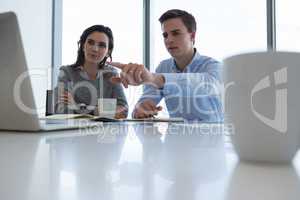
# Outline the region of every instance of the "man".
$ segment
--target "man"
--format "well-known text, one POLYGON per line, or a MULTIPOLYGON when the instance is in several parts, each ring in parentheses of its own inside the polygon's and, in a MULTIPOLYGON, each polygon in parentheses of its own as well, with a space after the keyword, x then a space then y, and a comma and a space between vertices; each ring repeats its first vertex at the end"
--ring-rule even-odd
POLYGON ((112 80, 122 82, 124 86, 145 84, 144 92, 134 109, 132 116, 135 118, 143 118, 150 117, 157 114, 162 108, 157 105, 163 97, 167 106, 170 117, 182 117, 187 120, 194 120, 206 122, 218 122, 222 121, 222 107, 220 98, 221 70, 220 63, 209 57, 200 55, 194 47, 196 31, 196 22, 193 16, 187 12, 182 10, 175 9, 166 11, 159 19, 161 24, 165 46, 172 58, 161 61, 154 74, 150 72, 142 65, 130 63, 128 64, 110 63, 122 70, 121 77, 112 80))

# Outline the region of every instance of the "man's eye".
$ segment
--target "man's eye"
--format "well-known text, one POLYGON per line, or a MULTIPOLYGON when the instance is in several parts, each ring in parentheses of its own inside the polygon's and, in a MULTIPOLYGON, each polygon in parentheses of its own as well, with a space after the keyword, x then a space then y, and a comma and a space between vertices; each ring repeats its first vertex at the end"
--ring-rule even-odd
POLYGON ((167 38, 168 36, 168 34, 166 33, 164 33, 162 34, 164 38, 167 38))
POLYGON ((178 32, 173 32, 172 35, 175 36, 176 36, 181 34, 178 32))

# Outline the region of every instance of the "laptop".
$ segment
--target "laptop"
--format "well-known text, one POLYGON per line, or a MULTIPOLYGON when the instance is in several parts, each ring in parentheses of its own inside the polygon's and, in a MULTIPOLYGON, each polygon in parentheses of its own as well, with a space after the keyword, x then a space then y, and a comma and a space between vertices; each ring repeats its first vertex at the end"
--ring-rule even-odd
POLYGON ((44 131, 61 130, 82 128, 98 126, 102 123, 97 122, 93 122, 86 120, 65 120, 59 121, 43 120, 39 119, 34 99, 30 78, 28 74, 28 70, 19 27, 17 17, 14 12, 8 12, 4 13, 0 13, 0 95, 0 130, 29 131, 44 131))

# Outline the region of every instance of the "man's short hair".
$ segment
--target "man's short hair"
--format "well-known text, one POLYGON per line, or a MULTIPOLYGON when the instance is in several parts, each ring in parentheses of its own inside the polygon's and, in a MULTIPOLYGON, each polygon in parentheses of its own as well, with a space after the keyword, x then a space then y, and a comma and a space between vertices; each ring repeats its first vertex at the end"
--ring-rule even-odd
POLYGON ((189 33, 190 32, 196 32, 196 23, 195 19, 193 15, 183 10, 175 9, 171 9, 162 14, 159 20, 161 24, 167 20, 170 19, 176 18, 180 18, 186 27, 189 33))

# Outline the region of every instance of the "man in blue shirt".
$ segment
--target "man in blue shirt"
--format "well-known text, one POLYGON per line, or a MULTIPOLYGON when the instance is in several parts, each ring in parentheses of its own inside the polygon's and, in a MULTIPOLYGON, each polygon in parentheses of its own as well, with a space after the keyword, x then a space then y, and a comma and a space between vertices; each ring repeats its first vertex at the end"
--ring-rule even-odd
POLYGON ((164 41, 166 48, 172 57, 161 62, 157 68, 155 73, 151 73, 143 65, 128 63, 130 64, 110 63, 122 70, 121 77, 112 79, 115 81, 121 81, 126 88, 129 85, 136 85, 145 84, 144 92, 134 109, 132 116, 135 118, 143 118, 150 117, 157 114, 162 108, 157 105, 163 97, 167 106, 170 117, 181 117, 187 120, 194 120, 206 122, 219 122, 223 120, 220 87, 221 89, 221 66, 219 62, 209 57, 200 55, 194 46, 196 30, 196 22, 194 17, 190 14, 182 10, 174 9, 166 12, 159 18, 162 28, 164 41))

